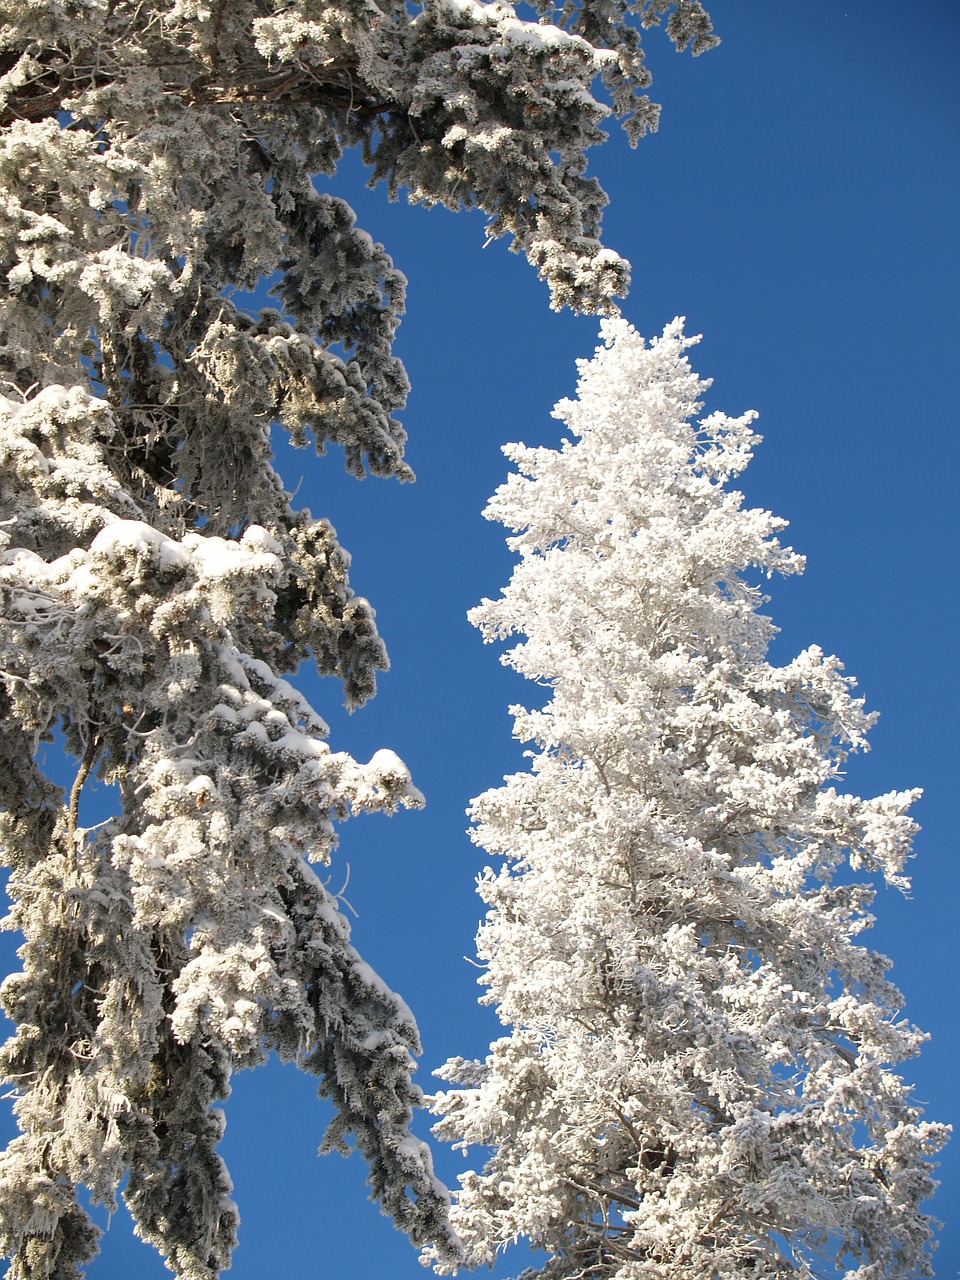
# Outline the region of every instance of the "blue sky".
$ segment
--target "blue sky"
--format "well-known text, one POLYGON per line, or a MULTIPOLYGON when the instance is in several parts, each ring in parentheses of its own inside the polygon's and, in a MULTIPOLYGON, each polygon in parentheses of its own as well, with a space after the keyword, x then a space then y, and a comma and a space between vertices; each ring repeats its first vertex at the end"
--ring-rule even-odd
MULTIPOLYGON (((933 1036, 920 1059, 905 1066, 931 1119, 960 1123, 955 1065, 960 1055, 956 955, 960 878, 956 856, 958 569, 958 210, 960 206, 960 7, 952 0, 718 0, 711 8, 722 47, 696 60, 677 56, 658 32, 646 38, 655 98, 664 105, 660 131, 631 152, 615 131, 592 165, 611 197, 604 238, 634 262, 634 285, 623 311, 642 333, 656 333, 677 313, 704 337, 692 360, 714 383, 708 408, 759 410, 764 442, 744 479, 748 499, 790 520, 787 539, 809 558, 805 577, 773 584, 769 612, 781 629, 775 656, 785 659, 812 642, 838 654, 880 716, 870 754, 851 763, 847 785, 863 794, 922 785, 912 898, 881 890, 871 944, 892 956, 907 1015, 933 1036)), ((499 446, 506 440, 556 444, 560 435, 550 407, 574 388, 576 358, 593 352, 596 321, 548 311, 546 291, 524 261, 485 239, 482 217, 387 204, 383 191, 365 191, 360 165, 351 159, 333 184, 409 277, 408 310, 397 346, 415 386, 405 418, 416 485, 345 477, 336 458, 296 454, 283 464, 302 501, 332 519, 353 558, 354 587, 372 600, 393 661, 376 700, 350 718, 339 712, 333 682, 308 684, 317 709, 332 722, 331 744, 365 759, 383 745, 403 756, 429 803, 424 813, 347 823, 331 883, 338 888, 349 867, 355 943, 417 1013, 424 1042, 422 1079, 450 1054, 482 1054, 498 1027, 490 1010, 478 1008, 472 937, 481 911, 472 883, 484 860, 465 835, 465 805, 521 763, 506 706, 531 694, 464 621, 466 609, 504 584, 512 567, 499 527, 484 522, 480 509, 507 471, 499 446)), ((424 1275, 413 1250, 365 1199, 362 1161, 315 1157, 325 1118, 310 1081, 275 1066, 236 1077, 224 1146, 243 1222, 232 1276, 413 1280, 424 1275)), ((150 1279, 168 1274, 117 1214, 89 1275, 95 1280, 150 1279)), ((960 1273, 960 1137, 945 1154, 934 1212, 945 1222, 935 1272, 944 1280, 960 1273)), ((438 1151, 438 1168, 451 1184, 464 1157, 438 1151)), ((523 1251, 496 1268, 496 1276, 516 1274, 526 1262, 523 1251)))

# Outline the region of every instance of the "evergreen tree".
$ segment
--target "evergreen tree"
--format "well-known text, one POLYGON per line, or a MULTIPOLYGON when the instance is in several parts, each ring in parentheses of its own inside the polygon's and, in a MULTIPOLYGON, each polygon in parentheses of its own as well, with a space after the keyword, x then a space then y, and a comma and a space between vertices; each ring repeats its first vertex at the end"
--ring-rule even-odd
POLYGON ((0 1244, 16 1280, 70 1280, 96 1249, 96 1231, 74 1194, 82 1182, 107 1206, 127 1170, 126 1199, 140 1231, 184 1278, 208 1280, 229 1264, 237 1218, 216 1146, 231 1068, 259 1063, 270 1048, 318 1075, 337 1112, 325 1146, 344 1150, 350 1137, 369 1159, 372 1191, 412 1238, 453 1257, 444 1192, 407 1124, 419 1094, 409 1078, 417 1031, 407 1008, 356 955, 336 902, 307 864, 329 860, 336 818, 421 802, 402 762, 383 750, 365 766, 326 746, 324 723, 285 679, 307 657, 341 682, 350 707, 367 699, 386 660, 369 604, 352 593, 334 529, 292 504, 272 463, 270 428, 284 429, 294 444, 341 445, 349 470, 409 479, 396 419, 408 385, 391 348, 405 281, 339 198, 316 192, 311 175, 333 173, 344 148, 360 143, 373 177, 423 203, 481 207, 549 281, 555 303, 605 311, 626 283, 626 265, 597 240, 603 193, 584 173, 584 149, 603 137, 590 85, 599 74, 634 138, 655 122, 636 29, 665 19, 673 42, 699 51, 713 41, 698 0, 589 0, 567 6, 556 24, 520 21, 507 3, 282 0, 9 0, 0 19, 0 594, 0 831, 24 970, 3 983, 3 1004, 18 1029, 0 1055, 1 1073, 14 1085, 21 1134, 0 1158, 0 1244), (80 826, 80 793, 91 775, 117 789, 118 813, 93 830, 80 826), (44 747, 57 732, 76 768, 68 795, 44 773, 44 747), (247 314, 241 296, 269 277, 279 309, 247 314))
POLYGON ((482 875, 479 891, 490 909, 478 937, 487 1000, 510 1029, 483 1062, 451 1061, 441 1074, 459 1086, 434 1098, 442 1137, 494 1148, 483 1170, 464 1175, 452 1218, 473 1264, 491 1260, 499 1247, 525 1236, 547 1259, 524 1275, 545 1280, 847 1276, 847 1280, 929 1274, 930 1221, 917 1207, 934 1189, 928 1159, 945 1138, 942 1126, 923 1123, 893 1065, 916 1051, 924 1036, 898 1016, 902 998, 886 977, 889 961, 858 944, 874 891, 847 872, 875 872, 900 889, 914 825, 906 811, 918 792, 893 793, 865 801, 834 789, 848 753, 862 747, 871 720, 838 661, 813 647, 782 667, 766 656, 774 632, 754 577, 802 570, 802 559, 776 539, 785 522, 747 508, 729 483, 746 465, 756 444, 751 414, 694 420, 705 385, 690 370, 679 320, 648 346, 625 322, 607 321, 596 358, 582 364, 578 395, 555 410, 574 436, 558 449, 507 446, 518 471, 498 490, 485 514, 507 526, 520 561, 500 599, 484 601, 471 615, 487 641, 521 635, 503 661, 550 691, 543 709, 513 708, 516 737, 534 744, 531 767, 474 801, 475 840, 504 864, 482 875))

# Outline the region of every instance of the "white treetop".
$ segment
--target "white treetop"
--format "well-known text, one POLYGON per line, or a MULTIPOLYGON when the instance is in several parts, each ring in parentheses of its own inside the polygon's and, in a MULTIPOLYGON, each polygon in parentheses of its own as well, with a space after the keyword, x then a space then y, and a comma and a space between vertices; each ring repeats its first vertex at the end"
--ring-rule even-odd
POLYGON ((496 492, 486 514, 508 527, 519 562, 500 599, 484 601, 471 615, 487 641, 521 635, 504 662, 550 691, 542 709, 513 708, 516 737, 533 744, 530 768, 474 801, 475 841, 504 862, 479 880, 489 911, 478 937, 488 1001, 510 1029, 484 1062, 450 1061, 441 1074, 459 1086, 434 1098, 442 1137, 494 1149, 482 1171, 465 1174, 452 1217, 471 1263, 487 1262, 504 1244, 525 1237, 546 1256, 524 1276, 553 1280, 637 1280, 844 1276, 849 1280, 928 1275, 929 1220, 917 1207, 934 1189, 928 1159, 945 1138, 942 1126, 923 1123, 893 1065, 914 1053, 925 1037, 898 1016, 902 998, 886 978, 889 961, 858 944, 874 893, 854 873, 876 873, 900 889, 914 825, 906 812, 917 791, 861 800, 833 786, 872 722, 837 659, 811 647, 783 667, 766 658, 773 634, 755 577, 802 570, 802 559, 776 539, 785 522, 748 508, 729 484, 751 458, 754 414, 694 420, 705 386, 689 368, 679 320, 648 346, 624 321, 607 321, 596 357, 582 364, 578 395, 555 410, 574 436, 558 449, 507 446, 518 471, 496 492))
POLYGON ((346 557, 329 523, 293 506, 271 462, 270 427, 282 427, 296 445, 338 443, 352 472, 409 478, 396 419, 408 386, 391 348, 405 281, 339 198, 317 192, 310 175, 333 172, 345 146, 361 143, 373 176, 425 203, 481 207, 542 272, 557 302, 605 311, 626 285, 626 265, 597 240, 602 191, 584 175, 584 148, 603 137, 590 86, 599 73, 635 135, 656 122, 635 28, 666 20, 673 42, 698 51, 713 42, 699 0, 581 0, 550 24, 521 21, 507 3, 278 0, 8 0, 0 24, 0 830, 24 969, 3 983, 2 1001, 18 1030, 0 1053, 0 1073, 15 1086, 20 1133, 0 1159, 0 1251, 11 1257, 13 1280, 71 1280, 95 1251, 97 1231, 75 1197, 78 1183, 109 1206, 121 1180, 139 1232, 188 1280, 209 1280, 229 1264, 237 1217, 216 1147, 231 1068, 259 1063, 269 1049, 317 1074, 337 1113, 324 1145, 366 1154, 373 1194, 413 1239, 454 1256, 444 1192, 407 1124, 420 1094, 409 1078, 418 1035, 408 1009, 356 955, 336 902, 307 864, 329 860, 336 818, 421 802, 400 759, 382 750, 365 766, 327 747, 325 724, 285 679, 307 657, 342 682, 348 706, 365 701, 386 661, 370 606, 349 588, 346 557), (91 775, 116 788, 117 814, 93 830, 80 826, 80 793, 91 775), (57 733, 76 766, 67 795, 44 774, 44 745, 57 733), (246 315, 241 295, 269 277, 279 308, 246 315))

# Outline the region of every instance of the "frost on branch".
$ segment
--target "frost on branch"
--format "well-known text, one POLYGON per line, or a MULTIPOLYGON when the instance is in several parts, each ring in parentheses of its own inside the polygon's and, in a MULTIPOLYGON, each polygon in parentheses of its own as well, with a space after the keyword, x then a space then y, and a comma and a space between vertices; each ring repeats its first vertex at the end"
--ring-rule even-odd
POLYGON ((549 0, 536 0, 537 22, 523 21, 504 0, 425 0, 418 4, 252 0, 117 2, 64 6, 51 0, 14 0, 0 28, 0 128, 10 128, 28 166, 33 148, 61 150, 62 196, 76 206, 65 224, 60 203, 13 196, 5 211, 19 241, 16 254, 3 257, 12 287, 29 290, 50 279, 112 297, 118 316, 145 309, 159 320, 165 287, 183 295, 182 317, 190 315, 197 290, 224 277, 244 287, 279 268, 286 274, 278 289, 286 309, 301 317, 322 301, 321 346, 343 343, 350 357, 326 371, 355 392, 370 387, 387 415, 402 397, 402 375, 388 353, 401 293, 399 279, 381 249, 355 230, 341 201, 314 198, 308 174, 333 171, 344 147, 360 144, 375 180, 426 204, 479 208, 488 215, 490 235, 504 235, 532 261, 551 288, 554 304, 608 312, 627 285, 627 264, 599 242, 600 214, 606 198, 595 179, 585 177, 585 151, 605 137, 599 123, 611 109, 624 119, 631 142, 657 125, 659 107, 650 102, 640 31, 663 23, 675 48, 701 52, 717 43, 700 0, 576 0, 558 11, 549 0), (129 252, 131 235, 150 245, 147 254, 129 252), (610 105, 592 96, 598 77, 610 105), (71 132, 59 141, 54 136, 67 117, 71 132))
POLYGON ((689 368, 680 321, 649 346, 624 322, 608 321, 595 359, 582 364, 577 398, 556 409, 573 436, 556 449, 506 448, 517 469, 494 496, 486 513, 506 526, 519 561, 504 593, 471 613, 486 640, 521 637, 504 661, 551 692, 542 709, 514 708, 517 737, 532 744, 531 767, 473 801, 474 839, 502 864, 481 876, 480 893, 490 909, 477 939, 487 995, 508 1030, 483 1062, 450 1061, 440 1074, 457 1086, 433 1099, 441 1137, 494 1149, 483 1169, 463 1175, 452 1216, 470 1263, 488 1263, 505 1244, 524 1237, 547 1257, 523 1275, 543 1280, 847 1276, 851 1280, 930 1275, 930 1221, 918 1208, 933 1190, 930 1158, 945 1140, 945 1127, 922 1122, 894 1065, 915 1053, 925 1037, 898 1015, 902 998, 887 978, 888 961, 858 944, 875 893, 845 870, 872 872, 901 889, 914 824, 906 813, 918 792, 892 793, 867 802, 834 789, 847 753, 863 746, 871 720, 838 661, 813 647, 780 668, 766 658, 774 627, 763 614, 756 576, 800 572, 803 560, 777 540, 785 522, 744 505, 730 483, 747 465, 756 442, 751 415, 694 420, 705 385, 689 368))
MULTIPOLYGON (((357 810, 391 810, 422 801, 398 757, 382 750, 366 766, 328 748, 323 724, 292 686, 255 652, 283 656, 276 625, 278 592, 294 572, 279 540, 253 524, 236 540, 192 531, 174 539, 144 521, 113 519, 89 543, 48 561, 24 546, 7 552, 0 574, 4 621, 4 763, 14 771, 4 799, 3 840, 12 865, 10 925, 24 932, 23 971, 2 984, 3 1005, 18 1027, 0 1059, 17 1092, 21 1132, 0 1162, 0 1237, 17 1277, 72 1276, 95 1249, 95 1233, 74 1199, 74 1184, 83 1183, 108 1206, 126 1169, 131 1171, 125 1197, 143 1237, 159 1247, 179 1276, 212 1278, 228 1265, 237 1222, 228 1177, 215 1151, 223 1123, 211 1104, 228 1093, 230 1069, 259 1064, 269 1049, 317 1074, 337 1113, 327 1143, 343 1151, 350 1133, 371 1163, 371 1190, 413 1239, 450 1249, 445 1194, 433 1174, 428 1151, 407 1130, 420 1091, 409 1081, 418 1034, 408 1009, 357 956, 335 901, 306 863, 327 860, 335 841, 333 821, 357 810), (58 718, 80 768, 73 792, 64 800, 23 752, 25 733, 42 742, 58 718), (120 813, 93 831, 78 827, 77 792, 92 768, 120 788, 120 813)), ((7 411, 10 436, 24 412, 7 411)))

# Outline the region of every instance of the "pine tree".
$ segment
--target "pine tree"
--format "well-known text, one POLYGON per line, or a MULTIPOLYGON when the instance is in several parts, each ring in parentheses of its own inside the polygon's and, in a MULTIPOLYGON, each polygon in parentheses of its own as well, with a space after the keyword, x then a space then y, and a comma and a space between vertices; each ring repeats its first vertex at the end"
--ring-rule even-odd
POLYGON ((398 421, 408 383, 391 349, 405 281, 341 199, 317 191, 311 176, 333 173, 345 147, 361 145, 373 179, 420 202, 482 208, 550 283, 555 303, 605 311, 626 285, 626 264, 598 241, 603 192, 584 173, 584 149, 603 137, 590 85, 599 73, 634 138, 656 122, 636 29, 664 20, 677 46, 709 47, 709 24, 697 0, 583 0, 554 24, 521 22, 508 4, 431 0, 419 6, 304 0, 9 0, 0 23, 0 540, 0 833, 24 969, 3 983, 3 1005, 18 1028, 0 1054, 0 1071, 15 1086, 21 1134, 0 1158, 0 1243, 16 1280, 70 1280, 95 1252, 97 1231, 75 1197, 78 1183, 110 1206, 121 1178, 138 1229, 184 1278, 208 1280, 229 1264, 237 1220, 217 1146, 231 1069, 258 1063, 269 1049, 315 1073, 337 1112, 325 1146, 363 1150, 374 1194, 412 1238, 452 1257, 445 1196, 407 1122, 420 1095, 409 1077, 418 1036, 408 1009, 356 955, 336 902, 307 864, 330 858, 338 818, 421 803, 403 764, 387 750, 363 765, 326 746, 326 726, 286 679, 307 657, 341 682, 348 706, 368 699, 386 659, 369 604, 350 590, 347 557, 329 523, 293 506, 273 464, 270 429, 284 430, 295 445, 340 445, 350 472, 409 478, 398 421), (90 776, 116 788, 117 813, 93 830, 80 826, 80 797, 90 776), (67 795, 45 773, 44 748, 56 734, 75 766, 67 795), (270 279, 278 308, 247 313, 242 295, 270 279))
POLYGON ((494 1149, 482 1171, 465 1174, 452 1218, 472 1263, 488 1262, 503 1244, 525 1237, 547 1257, 524 1276, 546 1280, 845 1276, 850 1280, 929 1274, 930 1221, 917 1207, 933 1190, 929 1159, 946 1136, 943 1127, 922 1122, 893 1066, 916 1051, 924 1036, 898 1016, 902 998, 886 977, 889 961, 859 945, 874 891, 855 874, 872 871, 900 889, 914 825, 906 811, 918 792, 893 793, 865 801, 834 789, 848 753, 863 747, 871 719, 838 661, 813 647, 782 667, 767 658, 773 634, 755 578, 802 570, 802 559, 777 540, 785 522, 747 508, 729 482, 745 468, 756 442, 751 415, 695 419, 705 386, 689 368, 679 320, 649 346, 623 321, 607 321, 596 357, 581 366, 578 396, 555 410, 574 436, 558 449, 507 446, 517 470, 497 492, 485 514, 508 527, 519 562, 500 599, 484 601, 471 615, 487 641, 520 635, 503 661, 550 691, 542 709, 513 708, 516 737, 533 744, 531 767, 473 801, 474 840, 503 864, 480 878, 480 893, 490 909, 478 937, 488 1001, 509 1029, 484 1062, 450 1061, 441 1074, 458 1086, 434 1098, 442 1137, 494 1149))

